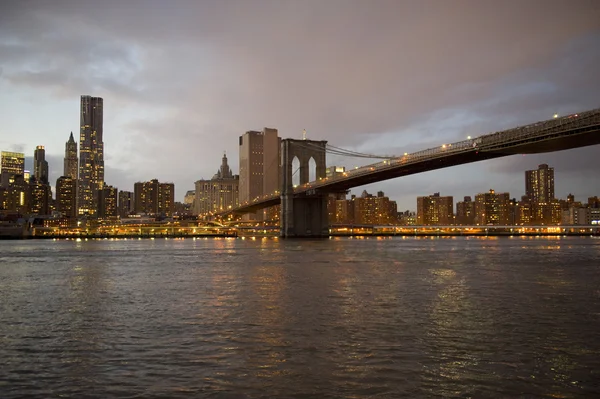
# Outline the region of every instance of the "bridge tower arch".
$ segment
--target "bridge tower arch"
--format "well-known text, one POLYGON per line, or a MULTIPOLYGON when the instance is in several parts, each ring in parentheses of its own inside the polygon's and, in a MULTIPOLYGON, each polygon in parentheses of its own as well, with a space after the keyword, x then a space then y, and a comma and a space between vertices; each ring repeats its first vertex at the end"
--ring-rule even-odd
POLYGON ((329 235, 329 225, 327 207, 327 194, 310 191, 301 195, 294 196, 293 176, 295 172, 300 174, 300 186, 309 182, 309 163, 312 157, 316 165, 316 179, 326 178, 326 147, 327 141, 323 141, 288 139, 282 139, 281 144, 281 167, 282 172, 281 185, 281 198, 280 237, 324 237, 329 235), (295 157, 299 160, 299 168, 297 172, 293 170, 292 162, 295 157))

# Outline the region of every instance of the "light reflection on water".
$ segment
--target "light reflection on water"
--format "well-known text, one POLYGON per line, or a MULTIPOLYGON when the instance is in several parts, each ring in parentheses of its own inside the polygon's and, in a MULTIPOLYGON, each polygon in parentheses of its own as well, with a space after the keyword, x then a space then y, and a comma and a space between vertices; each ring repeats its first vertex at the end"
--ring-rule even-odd
POLYGON ((398 237, 374 238, 317 240, 237 239, 38 241, 0 242, 0 397, 190 397, 388 397, 591 397, 599 394, 600 344, 596 334, 600 329, 600 240, 585 238, 398 237))

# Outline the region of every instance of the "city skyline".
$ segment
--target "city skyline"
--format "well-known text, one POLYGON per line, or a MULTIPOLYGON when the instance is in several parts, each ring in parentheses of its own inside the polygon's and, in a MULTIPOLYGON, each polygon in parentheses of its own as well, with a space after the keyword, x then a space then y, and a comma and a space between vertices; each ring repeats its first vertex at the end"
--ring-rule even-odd
MULTIPOLYGON (((105 181, 121 190, 132 190, 135 182, 156 179, 175 182, 177 202, 201 179, 210 178, 223 150, 236 155, 239 136, 247 131, 268 126, 278 129, 280 137, 301 138, 303 128, 311 139, 324 139, 337 146, 364 152, 382 154, 410 152, 472 136, 600 106, 600 84, 593 73, 600 60, 597 12, 592 3, 576 2, 495 4, 483 2, 416 6, 387 3, 375 10, 355 2, 331 3, 323 5, 297 4, 293 7, 255 1, 252 8, 240 2, 242 21, 226 7, 189 4, 177 12, 155 7, 142 8, 116 4, 105 9, 57 2, 52 7, 11 4, 0 17, 0 104, 6 112, 0 123, 0 150, 25 152, 28 171, 33 171, 31 160, 35 146, 45 145, 51 184, 61 175, 65 141, 70 131, 77 131, 79 97, 86 92, 104 98, 105 181), (28 122, 32 106, 44 121, 44 129, 37 129, 28 122), (263 18, 281 32, 279 40, 260 28, 263 18), (159 38, 152 32, 176 20, 178 26, 159 38), (499 14, 513 22, 508 33, 499 14), (358 36, 352 26, 365 26, 365 31, 358 36), (83 33, 75 27, 84 23, 90 28, 83 33), (422 23, 431 32, 413 29, 422 23), (411 25, 402 29, 402 17, 411 25), (222 24, 210 23, 218 16, 222 24), (43 36, 53 30, 57 36, 43 36), (34 26, 23 32, 21 26, 34 26)), ((600 180, 593 168, 597 146, 549 154, 520 156, 451 168, 356 188, 352 193, 384 191, 398 203, 398 210, 414 209, 414 197, 439 192, 459 198, 492 188, 518 198, 525 191, 521 173, 545 163, 556 168, 556 197, 563 198, 572 192, 578 199, 596 195, 600 180)), ((354 164, 331 158, 329 164, 350 167, 366 163, 359 160, 354 164)), ((240 172, 237 158, 231 156, 231 169, 240 172)))

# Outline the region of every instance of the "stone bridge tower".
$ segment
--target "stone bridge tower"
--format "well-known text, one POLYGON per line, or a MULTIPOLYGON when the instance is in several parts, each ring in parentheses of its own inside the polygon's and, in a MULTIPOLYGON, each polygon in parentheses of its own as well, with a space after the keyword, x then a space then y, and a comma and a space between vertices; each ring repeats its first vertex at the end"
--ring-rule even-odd
POLYGON ((327 206, 327 194, 312 190, 294 197, 292 180, 294 172, 292 166, 294 158, 298 159, 300 166, 299 170, 300 176, 300 186, 309 182, 309 163, 311 158, 316 162, 316 179, 326 178, 326 147, 327 141, 284 139, 281 143, 281 168, 282 172, 281 203, 281 237, 329 237, 329 226, 327 206))

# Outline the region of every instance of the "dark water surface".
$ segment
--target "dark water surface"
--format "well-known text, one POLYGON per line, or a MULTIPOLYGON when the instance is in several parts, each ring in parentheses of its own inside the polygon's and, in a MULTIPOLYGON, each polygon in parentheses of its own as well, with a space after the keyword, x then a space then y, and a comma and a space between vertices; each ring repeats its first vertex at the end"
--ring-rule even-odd
POLYGON ((286 241, 275 239, 218 239, 87 241, 0 241, 0 398, 67 398, 180 398, 187 397, 250 398, 428 398, 432 397, 515 398, 519 397, 582 398, 600 397, 600 239, 587 238, 460 238, 335 239, 320 241, 286 241))

